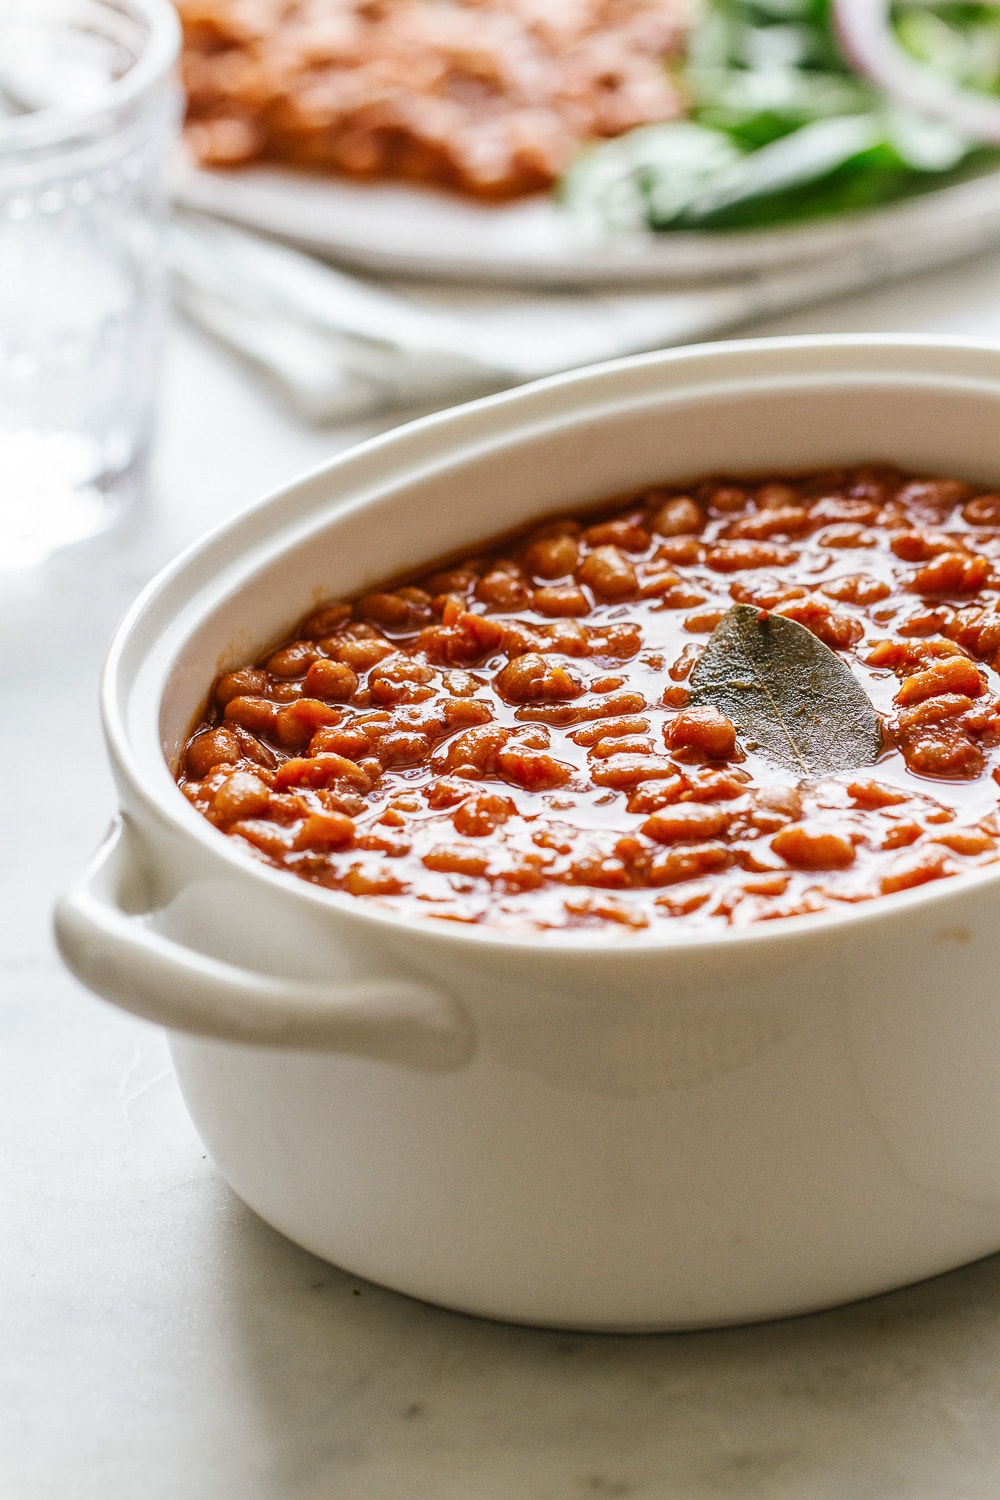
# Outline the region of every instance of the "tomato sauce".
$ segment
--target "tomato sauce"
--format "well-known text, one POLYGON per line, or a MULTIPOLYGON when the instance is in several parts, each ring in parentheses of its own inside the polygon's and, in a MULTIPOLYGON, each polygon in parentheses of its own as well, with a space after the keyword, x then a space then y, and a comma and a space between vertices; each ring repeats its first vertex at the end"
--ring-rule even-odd
POLYGON ((325 604, 260 661, 223 673, 182 757, 178 784, 196 809, 252 856, 324 887, 411 913, 522 930, 740 925, 869 900, 992 863, 1000 857, 1000 495, 957 480, 913 477, 883 466, 752 479, 720 477, 649 490, 590 513, 551 518, 512 538, 357 599, 325 604), (876 763, 818 779, 804 778, 761 756, 719 709, 690 702, 689 677, 712 632, 734 601, 787 617, 810 630, 849 665, 881 719, 884 748, 876 763))

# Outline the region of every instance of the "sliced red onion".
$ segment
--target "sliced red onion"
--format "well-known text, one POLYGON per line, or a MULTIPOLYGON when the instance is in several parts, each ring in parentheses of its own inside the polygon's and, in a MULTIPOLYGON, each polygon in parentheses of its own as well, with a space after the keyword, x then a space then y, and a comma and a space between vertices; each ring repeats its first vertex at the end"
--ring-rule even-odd
POLYGON ((890 0, 833 0, 834 22, 839 39, 850 62, 892 100, 946 122, 968 139, 991 144, 1000 144, 1000 100, 956 88, 911 57, 896 39, 890 23, 890 0))

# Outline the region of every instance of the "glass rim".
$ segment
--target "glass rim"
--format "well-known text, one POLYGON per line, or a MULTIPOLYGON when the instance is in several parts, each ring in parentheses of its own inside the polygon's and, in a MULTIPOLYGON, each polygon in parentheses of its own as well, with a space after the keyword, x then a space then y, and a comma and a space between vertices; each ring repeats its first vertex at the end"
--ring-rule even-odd
MULTIPOLYGON (((127 107, 169 75, 180 54, 181 32, 179 16, 171 0, 91 0, 97 4, 127 17, 131 15, 146 23, 148 30, 146 43, 137 61, 119 78, 110 81, 98 100, 77 108, 50 107, 23 115, 0 119, 0 159, 9 145, 19 148, 71 145, 79 138, 86 138, 89 128, 98 125, 107 115, 116 113, 127 107)), ((0 19, 6 8, 0 0, 0 19)))

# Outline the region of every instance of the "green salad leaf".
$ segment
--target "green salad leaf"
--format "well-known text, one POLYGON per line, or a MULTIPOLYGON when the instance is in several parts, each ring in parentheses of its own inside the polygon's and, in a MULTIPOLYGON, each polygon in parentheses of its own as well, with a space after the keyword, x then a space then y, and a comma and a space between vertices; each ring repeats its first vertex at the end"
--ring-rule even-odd
MULTIPOLYGON (((786 224, 887 203, 1000 164, 1000 151, 973 143, 948 126, 887 101, 848 66, 837 45, 826 0, 704 0, 707 7, 690 40, 680 82, 691 104, 688 120, 641 127, 585 153, 562 181, 562 198, 572 211, 609 229, 718 230, 786 224)), ((918 58, 961 86, 1000 94, 1000 6, 940 2, 901 10, 895 20, 899 40, 918 58)))

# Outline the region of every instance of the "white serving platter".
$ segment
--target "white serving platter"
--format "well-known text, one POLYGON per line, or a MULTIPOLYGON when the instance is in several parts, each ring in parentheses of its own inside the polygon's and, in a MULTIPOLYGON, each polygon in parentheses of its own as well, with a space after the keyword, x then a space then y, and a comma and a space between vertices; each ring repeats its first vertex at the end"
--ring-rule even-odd
POLYGON ((790 227, 743 231, 601 234, 580 224, 551 197, 542 196, 512 204, 486 205, 429 189, 402 184, 371 184, 311 176, 286 169, 255 167, 226 173, 202 171, 180 162, 174 173, 174 194, 179 203, 275 236, 359 270, 430 279, 529 286, 633 286, 732 279, 797 263, 871 251, 873 255, 925 237, 949 241, 955 254, 1000 244, 1000 172, 992 172, 877 209, 790 227))

